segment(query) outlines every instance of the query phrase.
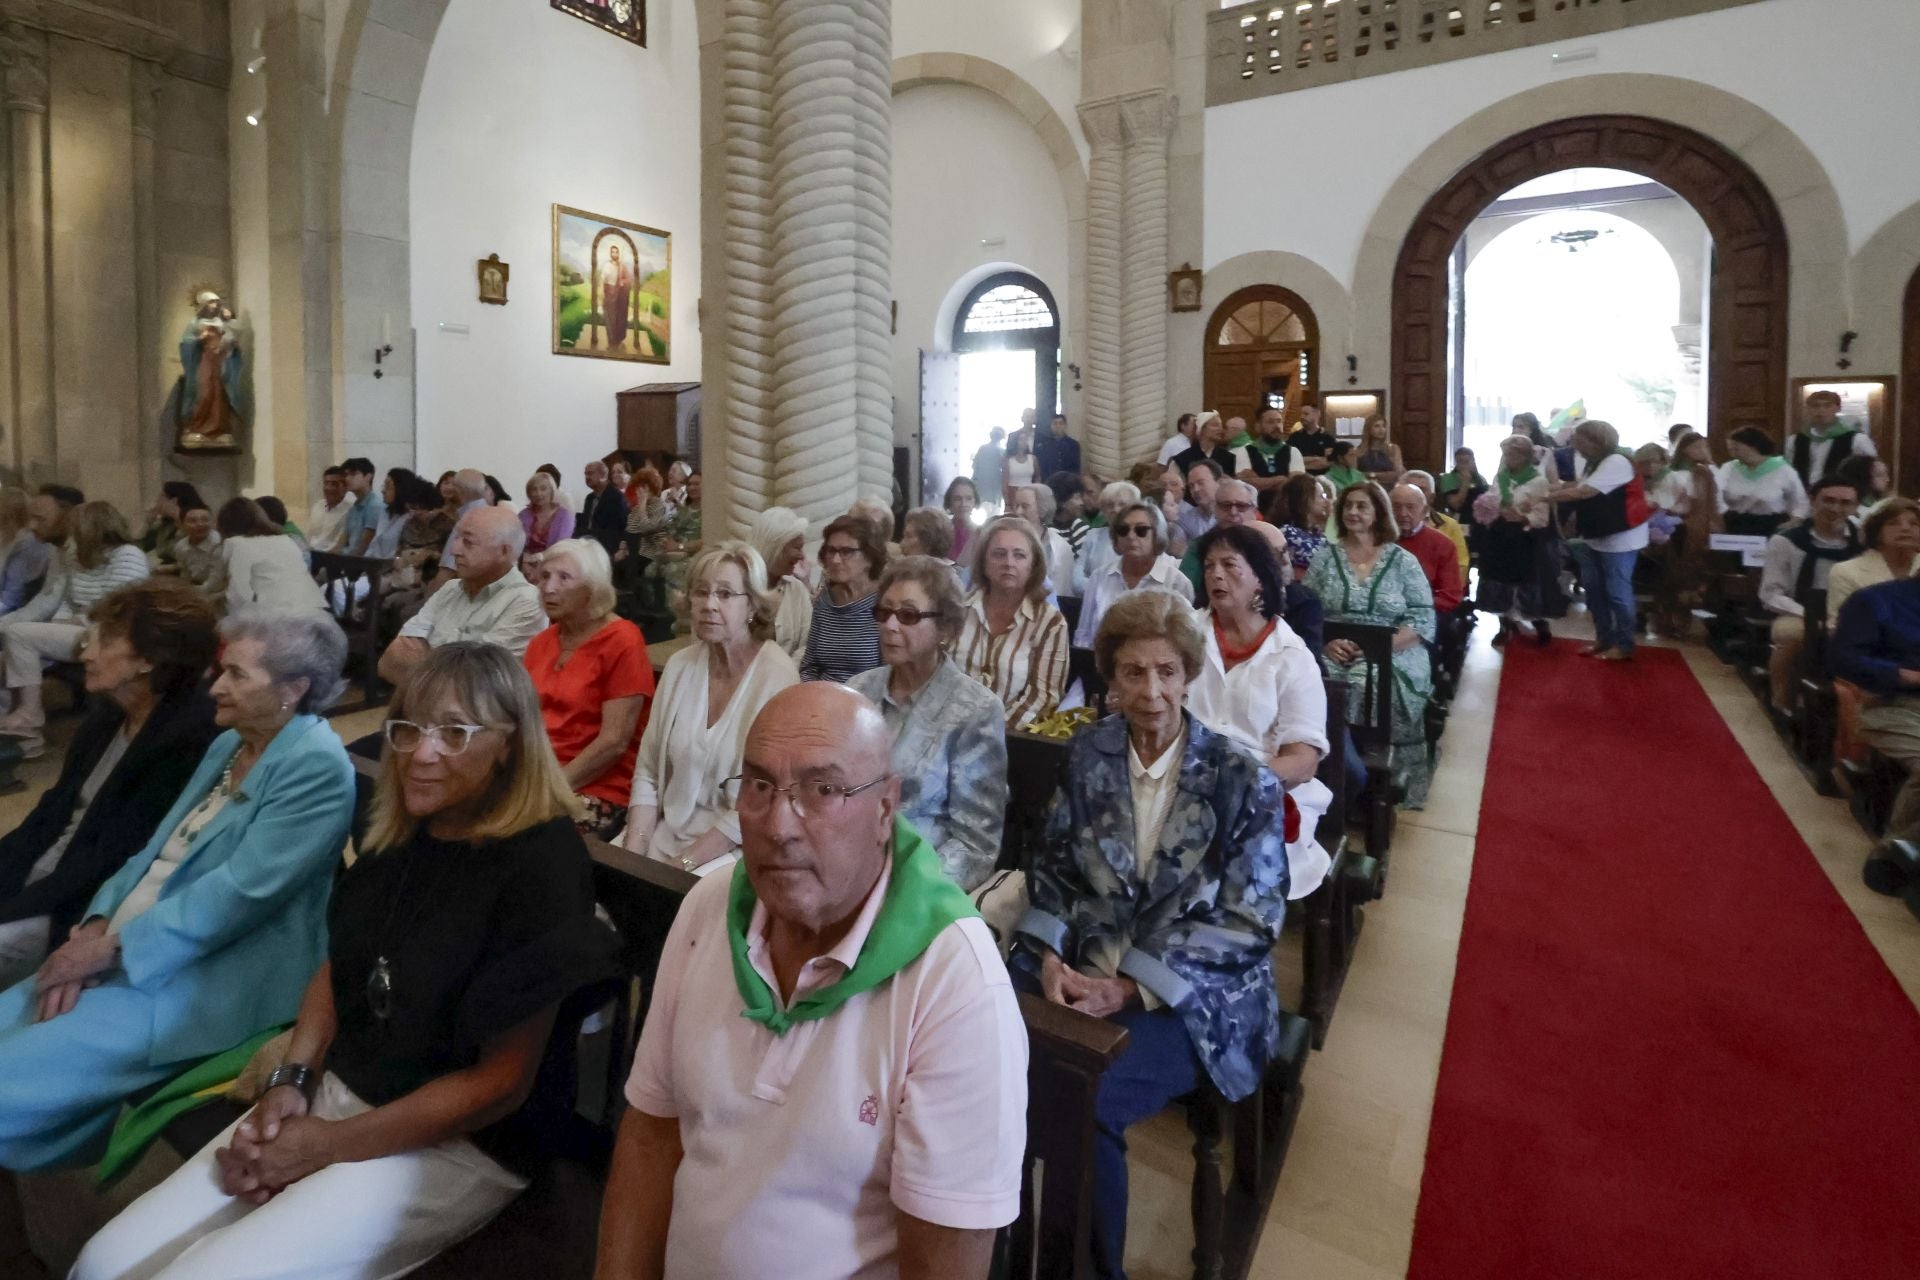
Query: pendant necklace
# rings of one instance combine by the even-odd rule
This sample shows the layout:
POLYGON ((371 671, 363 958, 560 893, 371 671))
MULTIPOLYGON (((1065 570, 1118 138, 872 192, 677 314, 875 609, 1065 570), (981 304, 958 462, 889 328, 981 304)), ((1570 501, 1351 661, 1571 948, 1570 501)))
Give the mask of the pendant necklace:
MULTIPOLYGON (((404 896, 404 890, 420 851, 416 848, 403 869, 386 920, 378 936, 380 943, 374 966, 369 976, 365 990, 369 1008, 376 1020, 384 1024, 392 1017, 394 987, 391 961, 385 952, 392 941, 391 927, 404 896)), ((409 930, 418 919, 424 907, 417 904, 408 921, 409 930)), ((439 876, 433 884, 437 888, 439 876)))

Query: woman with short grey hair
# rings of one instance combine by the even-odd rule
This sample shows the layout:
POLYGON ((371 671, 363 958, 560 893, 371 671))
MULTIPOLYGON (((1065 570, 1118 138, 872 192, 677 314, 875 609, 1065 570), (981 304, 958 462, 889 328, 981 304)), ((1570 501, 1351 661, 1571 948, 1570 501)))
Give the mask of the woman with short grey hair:
POLYGON ((1088 580, 1074 642, 1076 648, 1091 648, 1108 608, 1125 593, 1140 589, 1157 589, 1171 593, 1187 604, 1193 599, 1192 585, 1180 569, 1180 562, 1167 552, 1168 532, 1164 514, 1158 504, 1140 499, 1123 508, 1108 524, 1108 542, 1113 551, 1102 569, 1088 580))
POLYGON ((999 855, 1008 795, 1004 708, 991 690, 964 672, 946 652, 959 635, 965 612, 950 564, 929 556, 909 556, 889 564, 881 577, 874 607, 883 665, 854 676, 846 683, 878 705, 895 739, 891 759, 901 784, 900 811, 938 852, 944 871, 969 893, 989 876, 999 855))
POLYGON ((302 691, 289 708, 296 715, 316 715, 332 706, 346 687, 345 666, 349 642, 331 616, 289 612, 252 614, 228 619, 221 626, 221 636, 228 646, 245 639, 260 643, 262 665, 271 678, 290 690, 298 686, 302 691))

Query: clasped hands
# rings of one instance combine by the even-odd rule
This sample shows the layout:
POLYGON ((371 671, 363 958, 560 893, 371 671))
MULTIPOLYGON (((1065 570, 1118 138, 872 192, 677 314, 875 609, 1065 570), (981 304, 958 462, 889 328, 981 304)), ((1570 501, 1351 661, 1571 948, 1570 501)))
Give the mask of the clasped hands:
POLYGON ((223 1192, 255 1206, 266 1203, 288 1186, 334 1163, 329 1147, 333 1124, 309 1115, 308 1101, 299 1089, 287 1084, 269 1090, 234 1131, 231 1144, 214 1152, 223 1192))
POLYGON ((37 1021, 44 1022, 69 1012, 75 1005, 82 991, 98 984, 99 975, 114 967, 119 957, 118 939, 108 933, 107 921, 99 916, 74 927, 67 942, 53 952, 42 965, 36 976, 37 1021))
POLYGON ((1040 977, 1043 994, 1047 1000, 1096 1017, 1108 1017, 1139 1001, 1137 983, 1126 977, 1104 978, 1089 977, 1066 965, 1056 953, 1049 951, 1043 956, 1040 977))

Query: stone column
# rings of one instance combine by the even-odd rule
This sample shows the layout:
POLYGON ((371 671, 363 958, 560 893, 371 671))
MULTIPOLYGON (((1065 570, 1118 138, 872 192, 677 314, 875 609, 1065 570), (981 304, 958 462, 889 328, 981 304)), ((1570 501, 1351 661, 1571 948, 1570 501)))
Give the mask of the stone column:
POLYGON ((4 455, 22 482, 39 483, 53 479, 55 457, 53 371, 49 321, 51 242, 47 192, 49 105, 46 35, 15 21, 0 28, 0 67, 6 114, 6 155, 4 229, 10 233, 0 237, 7 297, 0 304, 10 335, 0 343, 0 367, 7 374, 0 401, 0 423, 5 430, 4 455))
POLYGON ((1124 249, 1125 129, 1121 105, 1116 101, 1081 105, 1079 115, 1091 148, 1087 199, 1085 348, 1081 359, 1084 375, 1084 421, 1080 433, 1088 467, 1100 475, 1113 477, 1122 471, 1122 386, 1121 371, 1124 249))
POLYGON ((888 0, 721 0, 718 35, 703 49, 703 74, 717 88, 703 95, 703 231, 708 245, 703 335, 708 386, 706 437, 716 443, 716 499, 728 530, 738 534, 766 504, 788 505, 818 525, 845 510, 858 496, 891 494, 891 250, 890 227, 891 41, 888 0))
MULTIPOLYGON (((132 65, 131 106, 132 138, 132 179, 135 316, 137 335, 137 431, 144 439, 157 435, 163 396, 156 335, 161 324, 155 185, 156 168, 155 149, 157 98, 164 73, 154 63, 136 62, 132 65)), ((143 448, 138 486, 143 494, 156 490, 161 468, 157 450, 143 448)))
POLYGON ((1122 367, 1121 466, 1110 473, 1118 477, 1134 461, 1155 453, 1168 434, 1168 301, 1167 296, 1169 208, 1168 142, 1175 115, 1175 103, 1169 94, 1156 91, 1125 99, 1120 106, 1126 135, 1123 315, 1120 340, 1125 357, 1122 367))

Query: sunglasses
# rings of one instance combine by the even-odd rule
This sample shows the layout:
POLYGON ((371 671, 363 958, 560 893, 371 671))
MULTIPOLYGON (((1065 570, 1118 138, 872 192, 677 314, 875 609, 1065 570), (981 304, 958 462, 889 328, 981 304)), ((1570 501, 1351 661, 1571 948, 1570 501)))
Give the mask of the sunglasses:
POLYGON ((1118 532, 1124 536, 1148 537, 1152 536, 1152 526, 1147 524, 1127 524, 1118 527, 1118 532))
POLYGON ((895 619, 904 627, 912 628, 922 621, 935 618, 936 614, 930 611, 923 611, 909 607, 890 607, 876 604, 872 611, 876 623, 883 624, 890 619, 895 619))

